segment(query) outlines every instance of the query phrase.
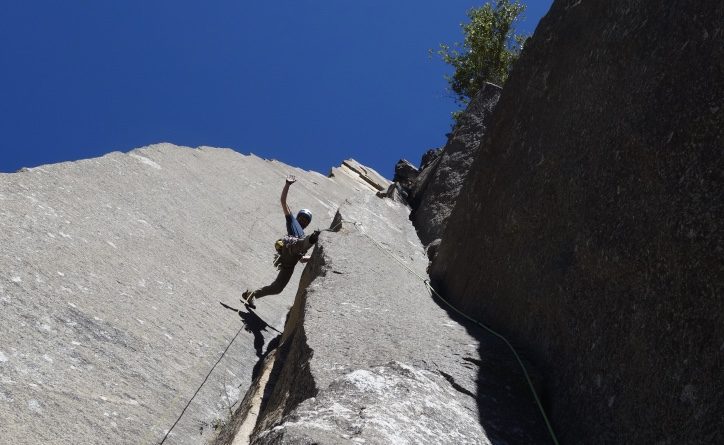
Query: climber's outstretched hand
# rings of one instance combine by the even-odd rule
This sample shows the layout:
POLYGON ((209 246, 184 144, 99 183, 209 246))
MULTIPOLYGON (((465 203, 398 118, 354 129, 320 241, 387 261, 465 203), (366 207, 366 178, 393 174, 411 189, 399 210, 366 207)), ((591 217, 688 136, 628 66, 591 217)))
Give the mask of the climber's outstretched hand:
POLYGON ((294 184, 292 183, 296 182, 296 177, 293 175, 288 175, 286 179, 286 183, 289 185, 294 184))

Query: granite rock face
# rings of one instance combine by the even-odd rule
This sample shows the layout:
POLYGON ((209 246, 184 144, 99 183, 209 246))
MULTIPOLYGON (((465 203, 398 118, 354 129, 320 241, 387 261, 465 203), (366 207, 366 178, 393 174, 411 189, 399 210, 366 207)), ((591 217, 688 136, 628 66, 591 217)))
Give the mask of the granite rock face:
POLYGON ((342 374, 314 397, 305 400, 272 429, 261 433, 257 443, 313 443, 330 445, 363 443, 384 444, 420 443, 475 444, 491 444, 481 431, 476 413, 466 408, 459 400, 459 395, 446 379, 439 374, 395 362, 388 364, 375 366, 369 369, 359 369, 342 374))
POLYGON ((125 153, 112 153, 100 158, 39 167, 0 176, 0 271, 0 442, 16 444, 159 443, 175 421, 179 420, 165 444, 196 444, 216 440, 227 443, 349 443, 431 442, 440 443, 545 443, 541 422, 515 363, 497 341, 455 319, 433 301, 424 280, 427 258, 411 223, 407 204, 375 195, 393 184, 353 159, 334 169, 329 177, 224 149, 194 149, 161 144, 125 153), (278 197, 288 173, 298 176, 289 196, 290 206, 310 208, 315 216, 311 227, 331 227, 334 231, 322 232, 308 265, 298 270, 284 293, 259 299, 254 314, 240 307, 241 290, 270 282, 276 273, 272 265, 273 242, 285 231, 278 197), (199 391, 182 416, 185 405, 199 391))
POLYGON ((393 179, 393 182, 398 183, 403 190, 410 190, 413 186, 415 180, 419 174, 419 170, 411 163, 405 159, 401 159, 395 166, 395 171, 393 179))
POLYGON ((488 82, 473 99, 459 119, 458 124, 444 147, 440 150, 430 150, 423 156, 421 170, 408 189, 409 201, 413 209, 411 216, 423 244, 427 244, 436 239, 441 238, 448 218, 454 206, 459 192, 462 187, 471 165, 477 154, 480 142, 486 130, 490 116, 500 96, 501 88, 488 82))
MULTIPOLYGON (((500 341, 454 319, 432 299, 424 281, 427 258, 409 218, 408 206, 372 195, 344 202, 331 226, 338 231, 323 233, 301 278, 299 289, 272 363, 265 365, 271 370, 258 407, 239 406, 240 415, 254 411, 259 413, 249 442, 256 444, 422 443, 471 444, 502 443, 547 443, 542 421, 510 352, 501 347, 500 341)), ((233 427, 243 431, 243 418, 233 427)), ((220 443, 246 443, 237 436, 237 441, 220 443)))
POLYGON ((433 148, 435 149, 430 149, 425 152, 421 158, 420 169, 421 170, 425 169, 440 156, 442 152, 442 148, 433 148))
POLYGON ((452 213, 431 271, 436 286, 462 309, 492 324, 530 351, 546 377, 550 412, 563 443, 724 443, 724 354, 724 312, 722 263, 724 239, 724 2, 710 0, 695 2, 599 1, 556 1, 540 23, 507 82, 469 176, 452 213))
MULTIPOLYGON (((289 202, 294 208, 307 207, 314 212, 313 226, 327 227, 343 201, 389 185, 367 168, 366 179, 341 173, 335 179, 224 149, 193 149, 161 144, 127 153, 112 153, 100 158, 39 167, 12 174, 0 174, 0 394, 0 443, 19 444, 159 443, 233 337, 246 324, 235 341, 165 443, 200 444, 212 437, 215 423, 223 422, 251 382, 252 370, 274 332, 247 313, 224 309, 219 302, 240 310, 239 295, 244 289, 269 283, 277 275, 272 265, 274 240, 286 231, 278 199, 287 174, 295 174, 299 180, 290 191, 289 202)), ((272 326, 281 330, 301 273, 301 265, 284 293, 260 300, 256 313, 272 326)), ((364 167, 348 161, 359 172, 364 167)))
POLYGON ((353 159, 344 160, 340 167, 332 168, 329 177, 338 179, 357 191, 361 191, 367 189, 374 192, 385 191, 392 183, 374 170, 361 164, 353 159), (361 185, 365 186, 366 188, 359 187, 361 185))

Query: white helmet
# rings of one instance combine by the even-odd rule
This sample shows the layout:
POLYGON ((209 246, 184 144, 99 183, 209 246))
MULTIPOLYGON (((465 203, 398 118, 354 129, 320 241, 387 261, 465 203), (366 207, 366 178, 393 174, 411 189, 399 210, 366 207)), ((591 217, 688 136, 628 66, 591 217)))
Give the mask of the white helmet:
POLYGON ((298 220, 300 216, 305 216, 307 219, 309 224, 312 220, 312 214, 310 210, 306 209, 301 209, 297 214, 296 218, 298 220))

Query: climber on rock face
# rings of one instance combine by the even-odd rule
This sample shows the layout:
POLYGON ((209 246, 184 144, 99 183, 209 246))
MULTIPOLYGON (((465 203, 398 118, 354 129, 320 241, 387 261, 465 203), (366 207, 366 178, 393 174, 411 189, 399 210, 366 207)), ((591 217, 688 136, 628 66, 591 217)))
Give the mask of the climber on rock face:
POLYGON ((304 263, 309 260, 309 255, 305 256, 306 252, 316 243, 320 232, 315 230, 311 235, 304 236, 304 229, 311 223, 312 215, 308 209, 302 209, 294 216, 286 201, 289 188, 297 179, 292 175, 288 175, 281 196, 281 204, 286 219, 287 235, 276 242, 275 246, 278 256, 275 262, 279 270, 277 277, 271 284, 253 291, 247 290, 242 294, 242 302, 251 308, 255 308, 254 300, 262 297, 281 293, 291 278, 296 264, 300 261, 304 263))

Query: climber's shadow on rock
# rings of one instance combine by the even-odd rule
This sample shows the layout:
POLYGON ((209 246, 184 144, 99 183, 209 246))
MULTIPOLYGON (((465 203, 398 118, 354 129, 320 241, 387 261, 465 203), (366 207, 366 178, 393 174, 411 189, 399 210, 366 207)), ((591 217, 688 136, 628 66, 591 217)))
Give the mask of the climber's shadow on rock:
POLYGON ((223 303, 219 303, 225 308, 237 312, 245 326, 244 329, 254 335, 254 344, 253 342, 257 357, 262 358, 263 354, 264 338, 262 331, 264 331, 271 326, 254 312, 250 310, 245 311, 234 308, 223 303))

